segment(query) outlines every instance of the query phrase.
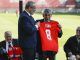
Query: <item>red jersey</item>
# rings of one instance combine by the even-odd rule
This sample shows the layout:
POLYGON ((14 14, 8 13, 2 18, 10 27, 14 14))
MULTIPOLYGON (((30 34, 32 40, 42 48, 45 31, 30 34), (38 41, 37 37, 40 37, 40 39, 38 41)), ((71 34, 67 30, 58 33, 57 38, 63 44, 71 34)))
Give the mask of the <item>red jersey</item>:
POLYGON ((8 51, 8 55, 10 60, 21 60, 20 56, 22 55, 22 51, 20 47, 17 47, 13 46, 15 47, 10 47, 8 51))
POLYGON ((58 22, 54 21, 49 21, 51 22, 44 22, 40 23, 40 26, 39 31, 41 39, 42 49, 44 51, 53 51, 57 52, 58 50, 58 34, 60 30, 61 29, 57 26, 59 25, 58 22))

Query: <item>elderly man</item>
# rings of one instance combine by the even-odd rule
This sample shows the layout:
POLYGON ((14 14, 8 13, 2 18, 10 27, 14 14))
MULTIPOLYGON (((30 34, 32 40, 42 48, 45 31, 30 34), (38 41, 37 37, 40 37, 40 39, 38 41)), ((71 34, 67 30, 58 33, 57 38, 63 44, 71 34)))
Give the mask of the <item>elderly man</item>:
POLYGON ((55 56, 58 51, 58 36, 60 38, 62 35, 62 30, 60 25, 57 21, 51 20, 52 12, 50 9, 45 9, 43 12, 43 19, 37 20, 37 22, 40 22, 40 25, 38 33, 38 40, 37 51, 39 54, 39 60, 47 60, 48 57, 49 59, 50 60, 55 60, 55 56))
POLYGON ((32 16, 34 13, 36 8, 35 7, 35 3, 31 1, 28 1, 25 7, 25 9, 21 14, 19 18, 18 27, 18 31, 19 35, 18 33, 19 38, 19 42, 21 47, 23 51, 23 60, 34 60, 35 58, 36 45, 37 41, 37 36, 36 35, 37 29, 39 25, 39 23, 36 23, 35 25, 35 21, 33 17, 32 16))
POLYGON ((76 60, 80 60, 80 28, 79 26, 76 30, 76 35, 75 36, 71 36, 67 41, 64 46, 64 50, 66 54, 67 60, 68 60, 72 57, 73 58, 72 56, 75 56, 76 60))
MULTIPOLYGON (((21 49, 20 48, 18 48, 20 46, 18 45, 18 40, 17 39, 14 39, 12 38, 12 34, 11 31, 7 31, 4 33, 5 40, 4 41, 0 42, 0 47, 2 49, 2 55, 3 55, 3 57, 6 60, 8 59, 8 60, 19 60, 20 59, 19 57, 21 56, 16 54, 16 51, 21 49), (15 48, 17 48, 17 50, 15 48), (15 52, 14 49, 15 49, 15 52), (14 47, 16 47, 14 48, 14 47), (14 52, 13 51, 14 51, 14 52), (6 57, 6 58, 5 58, 6 57), (18 59, 19 58, 19 59, 18 59)), ((1 52, 1 51, 0 52, 1 52)), ((20 53, 20 52, 19 53, 20 53)))

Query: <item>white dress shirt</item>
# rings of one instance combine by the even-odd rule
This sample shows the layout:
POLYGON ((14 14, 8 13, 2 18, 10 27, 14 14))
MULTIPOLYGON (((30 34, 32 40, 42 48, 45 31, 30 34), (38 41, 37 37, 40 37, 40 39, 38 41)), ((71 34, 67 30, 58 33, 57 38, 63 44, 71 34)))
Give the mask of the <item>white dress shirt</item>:
POLYGON ((27 11, 25 10, 27 14, 28 12, 29 17, 30 16, 32 15, 27 11))
MULTIPOLYGON (((6 50, 8 53, 9 46, 9 42, 7 40, 6 42, 6 50)), ((10 41, 10 44, 12 48, 13 46, 12 41, 10 41)))

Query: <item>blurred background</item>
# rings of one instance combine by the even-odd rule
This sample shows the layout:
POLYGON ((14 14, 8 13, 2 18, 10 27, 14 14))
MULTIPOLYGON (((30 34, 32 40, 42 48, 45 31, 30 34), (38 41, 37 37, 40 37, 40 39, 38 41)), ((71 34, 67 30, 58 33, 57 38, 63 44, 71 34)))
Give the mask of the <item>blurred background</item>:
MULTIPOLYGON (((25 5, 27 1, 32 1, 36 2, 36 10, 37 8, 36 12, 33 16, 35 20, 43 18, 41 13, 43 9, 48 8, 49 8, 53 11, 52 20, 56 20, 57 21, 61 24, 63 32, 63 34, 62 38, 59 39, 59 52, 57 53, 56 60, 66 60, 65 54, 63 50, 63 47, 68 38, 74 35, 75 35, 76 31, 76 29, 79 25, 80 27, 80 0, 22 0, 23 2, 23 11, 25 6, 25 5)), ((0 0, 0 41, 3 41, 4 39, 4 32, 9 30, 10 31, 13 33, 13 38, 18 38, 18 25, 19 11, 19 1, 22 1, 20 0, 0 0)))
MULTIPOLYGON (((32 0, 31 1, 37 2, 36 3, 37 11, 35 12, 41 12, 41 10, 45 8, 49 8, 53 10, 54 13, 58 12, 63 13, 69 13, 67 12, 72 13, 80 13, 80 8, 79 10, 80 6, 80 0, 32 0)), ((15 12, 19 10, 19 0, 0 0, 0 12, 15 12)), ((23 7, 24 7, 26 2, 29 1, 31 0, 28 0, 22 0, 23 2, 23 7)))

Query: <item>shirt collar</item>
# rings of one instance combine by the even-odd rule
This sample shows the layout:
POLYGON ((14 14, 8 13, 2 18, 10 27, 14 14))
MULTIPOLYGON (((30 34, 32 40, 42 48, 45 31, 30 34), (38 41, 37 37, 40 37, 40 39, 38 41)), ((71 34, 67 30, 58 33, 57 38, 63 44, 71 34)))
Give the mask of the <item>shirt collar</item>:
POLYGON ((30 16, 32 15, 27 11, 25 10, 27 14, 28 12, 29 17, 30 16))
MULTIPOLYGON (((6 43, 6 51, 8 54, 9 45, 8 47, 9 44, 7 40, 6 43)), ((13 47, 12 41, 10 41, 11 46, 13 47)))
POLYGON ((8 42, 12 43, 12 39, 11 41, 5 41, 8 42))

